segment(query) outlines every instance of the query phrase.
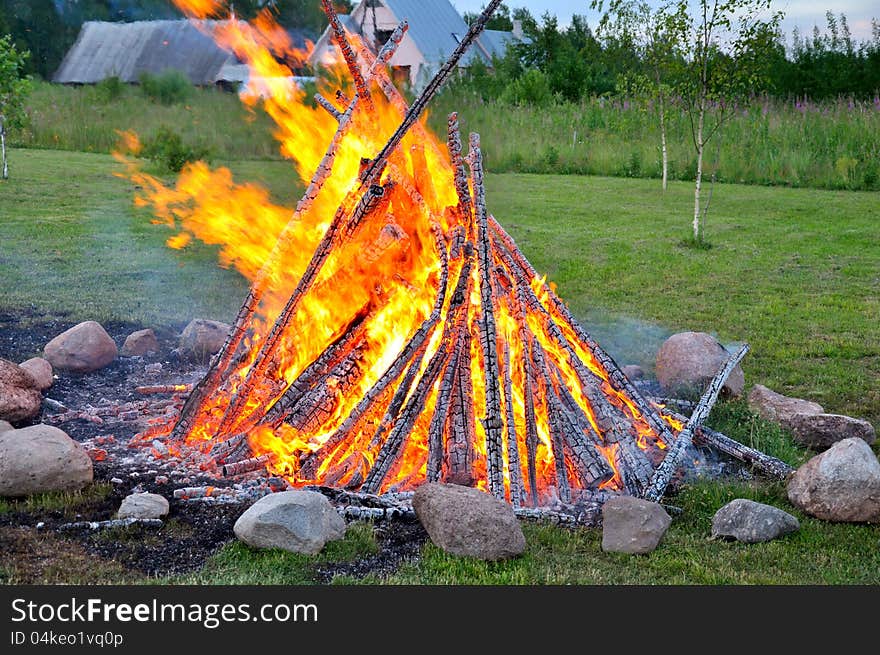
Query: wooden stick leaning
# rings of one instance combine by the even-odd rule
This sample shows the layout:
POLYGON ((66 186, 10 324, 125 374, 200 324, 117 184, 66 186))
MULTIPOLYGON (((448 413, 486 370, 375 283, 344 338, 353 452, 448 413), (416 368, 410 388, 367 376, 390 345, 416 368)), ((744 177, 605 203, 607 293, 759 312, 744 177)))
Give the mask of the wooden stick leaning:
POLYGON ((311 286, 337 241, 337 235, 343 227, 349 207, 355 205, 363 188, 368 188, 377 183, 392 153, 397 149, 407 132, 418 120, 430 101, 448 79, 470 45, 484 29, 493 12, 501 5, 501 0, 492 0, 479 18, 472 23, 467 33, 450 57, 413 104, 401 123, 377 156, 371 161, 362 174, 359 186, 349 192, 337 210, 335 216, 293 293, 263 343, 256 359, 239 388, 233 397, 217 431, 222 433, 232 427, 257 381, 263 376, 266 360, 272 357, 293 314, 299 306, 302 297, 311 286))
MULTIPOLYGON (((232 360, 248 329, 249 323, 270 284, 272 275, 281 260, 291 247, 293 235, 303 214, 310 209, 331 172, 342 139, 347 134, 358 99, 356 96, 348 105, 339 122, 339 126, 294 213, 281 232, 266 261, 260 269, 237 315, 229 334, 220 350, 212 360, 206 374, 193 390, 183 408, 170 436, 171 440, 187 438, 194 425, 196 417, 202 413, 207 396, 229 371, 232 360)), ((408 26, 404 22, 393 33, 376 58, 371 68, 372 75, 384 66, 394 53, 402 40, 408 26)))
MULTIPOLYGON (((785 481, 796 469, 783 461, 740 443, 724 434, 701 425, 694 433, 693 440, 695 444, 708 446, 750 465, 760 473, 770 478, 785 481)), ((664 409, 660 412, 684 423, 688 422, 688 418, 678 413, 664 409)))
POLYGON ((497 347, 498 338, 495 318, 492 251, 488 227, 482 158, 479 135, 474 133, 470 135, 470 161, 474 192, 473 200, 477 230, 477 259, 480 278, 481 318, 478 322, 484 364, 485 416, 482 421, 486 436, 487 472, 489 492, 497 498, 504 498, 503 459, 503 423, 499 383, 500 376, 497 347))
POLYGON ((656 470, 644 495, 646 499, 655 502, 659 502, 673 476, 682 463, 693 440, 694 432, 708 416, 730 374, 749 351, 749 347, 747 343, 728 359, 710 383, 700 401, 685 426, 679 433, 674 443, 656 470))
MULTIPOLYGON (((554 308, 565 320, 566 324, 607 372, 611 381, 615 387, 625 392, 665 446, 670 445, 675 439, 668 426, 659 416, 653 407, 623 373, 616 363, 583 329, 562 301, 545 282, 542 286, 554 308)), ((511 254, 519 268, 532 280, 540 279, 538 273, 516 247, 514 241, 498 222, 490 214, 489 221, 493 233, 511 254)))

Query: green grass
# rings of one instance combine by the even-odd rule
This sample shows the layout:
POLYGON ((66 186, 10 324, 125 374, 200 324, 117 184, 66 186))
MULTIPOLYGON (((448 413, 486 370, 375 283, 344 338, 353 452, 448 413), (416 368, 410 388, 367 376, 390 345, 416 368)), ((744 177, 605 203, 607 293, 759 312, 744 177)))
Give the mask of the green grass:
POLYGON ((348 562, 374 554, 379 551, 371 525, 366 523, 353 523, 348 526, 344 539, 328 542, 318 555, 311 556, 279 550, 255 550, 240 542, 230 543, 211 558, 204 568, 195 573, 172 580, 159 580, 164 583, 196 584, 247 585, 259 584, 288 585, 314 584, 317 565, 348 562))
POLYGON ((12 145, 22 147, 108 153, 116 148, 119 138, 117 131, 133 130, 143 139, 150 139, 164 126, 179 131, 185 143, 206 147, 218 157, 246 159, 280 158, 277 145, 271 136, 270 119, 261 111, 250 112, 240 101, 237 95, 214 89, 193 88, 185 102, 165 105, 147 98, 138 86, 122 85, 119 97, 111 99, 100 88, 92 86, 70 87, 38 82, 27 102, 28 127, 10 137, 12 145))
POLYGON ((94 483, 79 491, 67 491, 40 493, 18 499, 10 498, 0 498, 0 514, 15 512, 48 512, 61 511, 66 516, 72 516, 79 510, 101 501, 108 497, 112 492, 112 486, 108 483, 94 483))
MULTIPOLYGON (((762 383, 778 391, 815 400, 829 411, 859 416, 880 423, 880 241, 876 238, 880 207, 876 193, 716 185, 706 228, 711 250, 697 250, 680 245, 688 233, 691 190, 687 183, 673 183, 665 195, 651 181, 593 177, 501 174, 488 176, 488 205, 539 271, 545 272, 592 334, 623 363, 637 363, 651 371, 655 352, 670 333, 686 329, 716 333, 723 342, 748 341, 753 347, 744 364, 748 384, 762 383)), ((112 175, 117 166, 108 156, 31 150, 12 151, 11 180, 0 185, 0 308, 68 314, 73 320, 130 320, 161 326, 200 317, 231 320, 246 292, 246 283, 237 273, 218 267, 214 248, 197 244, 178 252, 164 247, 168 228, 151 224, 147 212, 132 208, 133 184, 112 175)), ((277 201, 292 207, 301 187, 285 162, 233 162, 236 180, 255 180, 271 189, 277 201)))
MULTIPOLYGON (((549 107, 513 106, 497 100, 486 101, 465 93, 450 92, 441 96, 430 122, 438 134, 446 133, 445 116, 451 111, 459 111, 463 130, 479 132, 488 170, 495 172, 563 173, 646 178, 661 177, 660 133, 656 110, 626 100, 594 98, 577 103, 558 102, 549 107)), ((821 104, 755 99, 748 108, 740 108, 708 146, 704 172, 708 180, 714 171, 721 182, 833 189, 880 190, 880 107, 873 102, 853 103, 846 98, 821 104)), ((696 164, 689 121, 685 113, 673 107, 668 113, 668 125, 669 179, 694 180, 696 164)))
POLYGON ((502 562, 489 562, 451 556, 429 542, 423 547, 422 556, 417 562, 405 564, 387 579, 339 577, 333 582, 341 584, 467 584, 486 585, 550 584, 605 585, 634 584, 702 585, 791 584, 880 584, 880 552, 877 548, 880 528, 826 523, 797 514, 802 526, 799 532, 771 542, 750 545, 711 540, 711 516, 726 502, 743 496, 789 509, 779 488, 762 489, 740 485, 721 485, 711 482, 690 487, 674 500, 685 512, 675 519, 657 550, 643 557, 603 552, 601 548, 601 530, 587 528, 565 529, 544 524, 524 523, 527 550, 522 557, 502 562))
MULTIPOLYGON (((707 234, 713 248, 700 251, 680 245, 688 230, 689 184, 676 183, 663 195, 652 181, 589 177, 502 174, 488 177, 488 204, 539 271, 546 271, 591 333, 624 363, 639 363, 650 370, 657 347, 670 332, 686 329, 714 332, 725 342, 747 340, 754 348, 744 364, 748 384, 757 382, 823 403, 827 410, 880 420, 880 297, 880 244, 877 240, 878 194, 720 185, 714 191, 707 234)), ((237 274, 217 267, 214 248, 195 244, 180 252, 165 248, 166 228, 150 224, 148 214, 132 207, 132 183, 112 176, 116 164, 106 155, 14 149, 10 180, 0 184, 0 310, 28 315, 65 315, 74 320, 134 320, 161 326, 199 316, 229 319, 244 296, 246 285, 237 274)), ((660 550, 637 559, 602 553, 598 531, 527 525, 528 553, 514 561, 492 564, 452 558, 428 544, 419 563, 406 565, 386 582, 487 583, 717 583, 878 584, 880 527, 828 524, 801 516, 802 531, 773 543, 749 546, 708 541, 710 517, 725 501, 745 494, 792 511, 778 487, 740 488, 713 483, 693 486, 673 500, 686 511, 673 524, 660 550)), ((370 555, 377 548, 369 527, 361 525, 316 558, 252 550, 235 543, 221 550, 202 571, 175 582, 288 583, 315 581, 316 566, 370 555)), ((807 457, 782 431, 752 416, 742 402, 717 406, 709 423, 732 437, 797 465, 807 457)), ((257 180, 269 187, 277 201, 292 205, 299 192, 285 163, 233 162, 232 167, 238 180, 257 180)), ((32 579, 6 572, 6 579, 32 579)))
MULTIPOLYGON (((431 124, 439 134, 445 134, 447 113, 459 111, 463 130, 480 131, 487 169, 492 172, 575 174, 647 178, 660 178, 659 131, 655 109, 623 99, 591 99, 576 103, 559 102, 549 107, 512 106, 496 100, 488 102, 469 94, 452 90, 441 95, 431 113, 431 124)), ((755 99, 748 108, 741 108, 708 147, 705 174, 724 182, 833 189, 880 190, 880 110, 874 102, 855 102, 845 98, 820 104, 755 99)), ((220 159, 280 159, 278 147, 271 136, 272 123, 262 110, 251 111, 244 107, 236 95, 212 89, 192 89, 186 101, 167 105, 148 99, 138 86, 121 85, 115 98, 99 86, 67 87, 39 82, 27 102, 29 121, 27 129, 11 134, 12 146, 109 153, 117 145, 117 130, 134 130, 144 141, 152 138, 165 126, 178 131, 186 145, 206 149, 220 159)), ((674 108, 669 111, 668 145, 670 179, 693 180, 696 163, 686 114, 674 108)))

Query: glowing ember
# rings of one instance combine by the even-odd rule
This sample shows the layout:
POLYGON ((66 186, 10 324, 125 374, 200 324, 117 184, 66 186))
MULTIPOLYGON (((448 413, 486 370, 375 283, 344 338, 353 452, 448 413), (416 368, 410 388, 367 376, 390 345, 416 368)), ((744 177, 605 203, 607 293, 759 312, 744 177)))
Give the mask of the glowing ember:
MULTIPOLYGON (((429 479, 479 486, 517 505, 571 502, 596 491, 643 494, 673 434, 604 352, 584 332, 486 209, 479 137, 472 134, 468 154, 463 153, 456 115, 450 117, 447 144, 410 119, 424 108, 418 99, 411 110, 390 82, 384 65, 406 32, 404 23, 381 52, 373 54, 354 34, 337 37, 346 61, 337 70, 349 74, 348 87, 313 106, 302 90, 287 81, 292 73, 278 59, 291 60, 290 45, 266 12, 251 25, 229 20, 212 35, 251 67, 252 78, 271 81, 258 101, 276 123, 281 152, 292 160, 308 191, 295 209, 277 206, 260 186, 234 183, 231 172, 197 163, 185 167, 174 189, 132 167, 127 174, 144 189, 137 203, 152 207, 158 221, 176 230, 168 245, 181 249, 193 238, 219 245, 222 264, 235 267, 253 283, 227 342, 173 424, 154 425, 143 438, 164 435, 169 446, 202 450, 229 476, 267 469, 296 485, 321 484, 373 492, 412 488, 429 479)), ((174 0, 191 17, 219 16, 220 2, 174 0)), ((138 142, 129 134, 127 148, 135 151, 138 142)))

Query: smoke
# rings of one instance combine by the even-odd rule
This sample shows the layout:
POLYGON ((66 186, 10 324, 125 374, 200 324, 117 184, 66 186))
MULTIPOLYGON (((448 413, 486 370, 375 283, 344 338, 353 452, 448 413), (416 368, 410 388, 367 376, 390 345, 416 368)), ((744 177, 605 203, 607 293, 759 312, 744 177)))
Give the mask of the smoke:
POLYGON ((648 376, 653 372, 657 352, 664 341, 675 332, 663 326, 646 322, 627 316, 616 314, 599 309, 592 309, 585 315, 578 317, 584 328, 598 343, 621 366, 632 364, 640 365, 648 376))

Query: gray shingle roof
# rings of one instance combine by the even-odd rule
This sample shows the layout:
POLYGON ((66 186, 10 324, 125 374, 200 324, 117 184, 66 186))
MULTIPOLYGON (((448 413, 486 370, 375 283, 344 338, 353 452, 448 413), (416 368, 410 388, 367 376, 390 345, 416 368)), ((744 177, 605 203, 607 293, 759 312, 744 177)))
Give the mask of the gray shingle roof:
MULTIPOLYGON (((224 65, 235 59, 232 55, 215 44, 212 39, 187 20, 161 20, 124 23, 92 21, 84 23, 77 40, 67 54, 53 77, 55 83, 95 83, 114 75, 126 82, 136 82, 143 73, 158 74, 169 69, 181 70, 194 84, 205 85, 214 84, 224 65)), ((206 21, 208 29, 213 22, 206 21)))
MULTIPOLYGON (((429 63, 442 63, 455 49, 468 30, 467 24, 448 0, 381 0, 399 21, 406 20, 410 23, 408 33, 429 63)), ((478 48, 472 48, 464 56, 462 64, 467 65, 480 55, 478 48)))

